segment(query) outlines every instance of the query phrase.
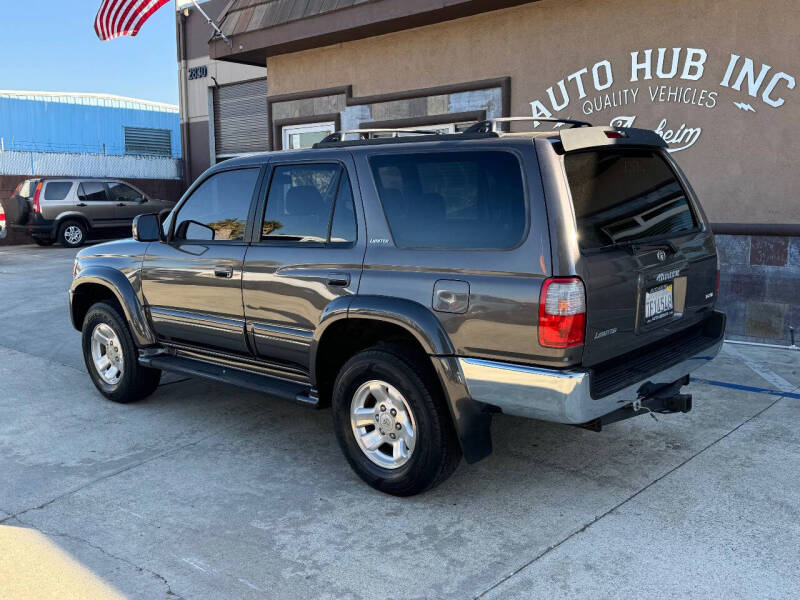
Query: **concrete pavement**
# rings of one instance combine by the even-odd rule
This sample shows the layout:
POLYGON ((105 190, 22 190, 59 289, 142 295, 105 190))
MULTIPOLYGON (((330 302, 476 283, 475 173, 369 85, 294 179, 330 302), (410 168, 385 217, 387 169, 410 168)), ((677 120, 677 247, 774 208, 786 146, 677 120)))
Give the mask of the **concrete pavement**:
POLYGON ((78 335, 69 324, 66 295, 74 251, 58 248, 0 248, 0 516, 0 525, 33 528, 117 591, 132 598, 360 598, 747 597, 794 598, 800 588, 800 481, 796 475, 800 467, 800 352, 731 345, 697 376, 712 383, 693 383, 695 409, 687 415, 641 417, 607 427, 602 433, 505 417, 494 419, 495 454, 475 466, 462 465, 452 478, 431 493, 403 500, 376 493, 359 481, 341 456, 330 426, 330 411, 313 411, 226 386, 172 377, 148 400, 128 407, 107 402, 98 394, 85 374, 78 335))

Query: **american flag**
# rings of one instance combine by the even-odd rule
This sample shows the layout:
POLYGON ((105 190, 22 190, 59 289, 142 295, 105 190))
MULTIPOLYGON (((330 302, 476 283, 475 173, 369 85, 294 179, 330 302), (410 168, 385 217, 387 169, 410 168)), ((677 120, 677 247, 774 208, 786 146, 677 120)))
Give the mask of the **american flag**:
POLYGON ((95 18, 94 27, 99 40, 106 41, 122 36, 135 36, 146 20, 157 10, 170 1, 168 0, 103 0, 95 18))

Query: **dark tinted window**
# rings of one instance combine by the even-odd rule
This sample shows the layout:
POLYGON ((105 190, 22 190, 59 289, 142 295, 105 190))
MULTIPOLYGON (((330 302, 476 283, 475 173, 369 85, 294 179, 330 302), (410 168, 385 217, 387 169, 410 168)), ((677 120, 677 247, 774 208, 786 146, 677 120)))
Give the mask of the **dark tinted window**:
POLYGON ((357 232, 354 201, 352 189, 349 177, 347 173, 343 172, 340 183, 333 214, 329 239, 332 242, 356 242, 357 232))
POLYGON ((322 242, 327 241, 332 211, 339 181, 340 169, 339 165, 321 164, 297 165, 279 166, 273 172, 262 229, 262 239, 322 242))
POLYGON ((80 184, 80 193, 82 197, 81 200, 89 202, 104 201, 108 200, 104 184, 100 182, 84 182, 80 184))
POLYGON ((45 187, 44 200, 52 200, 56 201, 65 199, 67 195, 72 187, 72 182, 54 182, 48 182, 45 187))
POLYGON ((670 167, 660 155, 652 151, 624 150, 604 150, 565 155, 565 164, 573 201, 581 248, 595 248, 614 243, 691 231, 697 229, 697 222, 688 202, 683 188, 670 167))
POLYGON ((252 198, 259 173, 259 168, 250 168, 217 173, 205 180, 186 201, 177 215, 174 232, 176 237, 180 239, 203 241, 235 241, 243 239, 252 198))
POLYGON ((110 193, 113 200, 120 202, 139 202, 142 198, 142 194, 129 186, 118 182, 109 182, 108 187, 110 193))
POLYGON ((525 199, 520 164, 512 153, 495 151, 482 151, 377 156, 370 158, 370 162, 381 200, 395 243, 401 247, 453 248, 474 249, 501 249, 513 247, 521 241, 526 228, 525 199))

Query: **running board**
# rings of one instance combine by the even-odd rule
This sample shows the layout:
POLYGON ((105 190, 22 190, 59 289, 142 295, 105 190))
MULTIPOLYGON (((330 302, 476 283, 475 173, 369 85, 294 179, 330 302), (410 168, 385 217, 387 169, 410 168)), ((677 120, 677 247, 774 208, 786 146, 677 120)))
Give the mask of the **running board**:
POLYGON ((305 384, 248 371, 234 367, 219 365, 195 359, 166 354, 140 355, 139 362, 142 366, 186 374, 192 376, 209 379, 245 388, 278 398, 314 408, 319 407, 319 399, 315 391, 305 384))

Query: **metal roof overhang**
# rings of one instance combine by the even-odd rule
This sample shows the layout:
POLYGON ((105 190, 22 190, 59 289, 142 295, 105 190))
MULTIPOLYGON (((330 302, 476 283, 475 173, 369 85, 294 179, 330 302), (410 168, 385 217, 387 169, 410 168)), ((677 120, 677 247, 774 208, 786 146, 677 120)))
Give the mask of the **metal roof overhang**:
MULTIPOLYGON (((538 0, 371 0, 363 1, 347 7, 283 22, 264 28, 250 29, 248 24, 239 24, 230 31, 226 28, 225 20, 237 11, 237 3, 245 3, 247 7, 242 12, 249 10, 259 3, 252 0, 232 0, 222 15, 222 29, 231 40, 231 46, 217 36, 209 41, 210 56, 215 59, 259 66, 265 66, 267 57, 400 31, 533 2, 538 0)), ((264 0, 261 4, 274 3, 276 0, 264 0)))

